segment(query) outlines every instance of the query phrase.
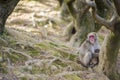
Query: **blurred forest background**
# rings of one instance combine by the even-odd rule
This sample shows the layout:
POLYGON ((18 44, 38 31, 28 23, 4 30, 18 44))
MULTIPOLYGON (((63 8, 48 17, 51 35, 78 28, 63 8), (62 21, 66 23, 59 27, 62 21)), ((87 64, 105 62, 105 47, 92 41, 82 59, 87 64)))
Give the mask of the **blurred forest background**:
POLYGON ((0 36, 0 80, 120 80, 120 26, 119 28, 120 20, 119 13, 120 11, 119 0, 96 0, 92 1, 87 0, 21 0, 15 3, 17 5, 14 10, 8 18, 6 17, 7 21, 2 25, 5 25, 5 30, 4 30, 3 26, 1 29, 2 17, 4 12, 7 8, 11 8, 9 4, 11 1, 11 4, 16 1, 2 0, 0 2, 0 29, 4 31, 0 36), (88 33, 93 31, 98 33, 99 40, 102 47, 101 52, 99 65, 94 68, 94 72, 82 66, 75 61, 78 56, 78 50, 83 41, 85 40, 88 33), (86 3, 85 1, 90 1, 86 3))

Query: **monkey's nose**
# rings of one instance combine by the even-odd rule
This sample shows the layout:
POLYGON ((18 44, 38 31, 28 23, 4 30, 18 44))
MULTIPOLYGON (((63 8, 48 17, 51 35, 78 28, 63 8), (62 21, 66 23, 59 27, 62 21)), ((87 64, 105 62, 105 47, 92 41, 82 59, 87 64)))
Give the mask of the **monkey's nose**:
POLYGON ((99 53, 100 51, 100 49, 95 49, 95 53, 99 53))

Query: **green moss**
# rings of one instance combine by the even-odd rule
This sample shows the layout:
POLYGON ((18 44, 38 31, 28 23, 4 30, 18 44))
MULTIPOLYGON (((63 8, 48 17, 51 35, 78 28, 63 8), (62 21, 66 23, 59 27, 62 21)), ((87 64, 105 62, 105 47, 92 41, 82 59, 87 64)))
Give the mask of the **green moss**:
POLYGON ((7 56, 10 58, 11 62, 15 63, 20 61, 21 62, 27 59, 25 58, 27 57, 22 56, 18 54, 17 55, 13 53, 12 53, 7 56))
POLYGON ((62 67, 66 67, 67 65, 68 64, 61 62, 63 61, 57 60, 56 61, 55 60, 53 64, 56 65, 60 65, 62 67))
POLYGON ((21 77, 21 79, 19 80, 29 80, 25 77, 21 77))
POLYGON ((110 80, 119 80, 120 79, 120 75, 113 72, 114 73, 112 73, 108 76, 110 80))
POLYGON ((64 58, 68 58, 70 54, 68 53, 63 53, 65 52, 61 53, 61 54, 64 58))
POLYGON ((40 73, 41 70, 43 70, 39 67, 35 66, 33 66, 31 71, 29 72, 32 74, 40 73))
POLYGON ((102 43, 104 39, 104 36, 100 35, 99 38, 100 43, 102 43))
POLYGON ((24 70, 23 71, 27 72, 31 71, 26 67, 22 69, 24 70))
POLYGON ((70 74, 72 75, 65 75, 64 77, 68 80, 83 80, 81 78, 74 74, 70 74))
POLYGON ((76 57, 75 55, 70 54, 69 56, 69 60, 70 60, 74 61, 76 57))
POLYGON ((51 52, 50 50, 51 54, 57 57, 66 58, 68 58, 70 54, 69 53, 65 53, 58 50, 51 50, 51 52))
POLYGON ((32 57, 40 55, 40 52, 36 50, 33 50, 29 51, 30 56, 32 56, 32 57))
POLYGON ((60 53, 56 51, 52 51, 52 55, 57 56, 55 57, 60 57, 62 55, 60 53))
POLYGON ((6 74, 7 72, 8 74, 6 64, 4 63, 0 63, 0 73, 6 74))
POLYGON ((43 42, 39 44, 36 44, 36 47, 38 47, 42 49, 46 49, 44 50, 49 49, 49 45, 46 45, 45 42, 43 42))
POLYGON ((52 42, 50 42, 48 43, 52 46, 54 46, 58 47, 58 45, 52 42))
POLYGON ((57 57, 66 58, 70 57, 70 60, 74 60, 75 56, 71 54, 71 55, 63 50, 64 51, 60 50, 59 49, 60 47, 61 49, 64 48, 64 49, 69 48, 64 45, 60 45, 53 42, 49 42, 45 41, 46 42, 43 42, 39 44, 37 44, 37 48, 38 47, 43 50, 44 50, 57 57), (57 49, 55 48, 59 48, 57 49))
POLYGON ((29 70, 30 74, 42 74, 40 73, 44 74, 48 74, 50 71, 50 69, 48 67, 46 70, 46 67, 42 67, 33 65, 31 70, 29 70))
POLYGON ((18 41, 12 40, 10 42, 11 45, 15 45, 17 42, 18 41))

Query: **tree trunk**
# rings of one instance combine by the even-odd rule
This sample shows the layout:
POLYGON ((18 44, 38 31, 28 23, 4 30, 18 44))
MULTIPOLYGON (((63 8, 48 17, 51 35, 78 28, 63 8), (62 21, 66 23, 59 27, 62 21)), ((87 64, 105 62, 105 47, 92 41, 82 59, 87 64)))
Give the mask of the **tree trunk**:
POLYGON ((89 7, 87 5, 83 4, 80 2, 82 0, 76 0, 75 4, 76 6, 76 10, 78 11, 75 15, 74 13, 75 17, 74 16, 75 27, 76 33, 71 37, 70 42, 71 45, 77 47, 79 47, 81 43, 85 40, 86 37, 89 32, 94 31, 95 27, 94 20, 90 12, 89 11, 89 7))
MULTIPOLYGON (((84 4, 83 5, 80 1, 82 0, 76 0, 76 4, 74 5, 76 5, 76 9, 81 12, 76 13, 76 16, 74 22, 75 20, 75 25, 76 33, 72 36, 70 40, 70 44, 73 46, 79 47, 83 41, 84 41, 86 37, 89 32, 94 32, 92 31, 97 32, 101 27, 101 25, 97 24, 93 18, 93 17, 89 10, 89 7, 84 4)), ((112 15, 111 14, 109 10, 108 5, 107 7, 104 3, 103 5, 104 1, 105 0, 95 0, 96 4, 97 4, 98 12, 98 13, 101 17, 108 18, 108 16, 112 15), (109 14, 104 14, 107 13, 109 14), (102 9, 101 7, 102 5, 102 9)))
POLYGON ((116 31, 117 32, 110 32, 106 37, 103 43, 103 45, 101 49, 100 56, 100 62, 98 68, 100 71, 104 72, 104 74, 106 74, 110 79, 111 80, 120 80, 120 74, 117 73, 116 67, 116 63, 118 54, 120 47, 120 33, 116 31))
MULTIPOLYGON (((117 67, 116 69, 117 64, 116 66, 119 51, 120 47, 120 23, 119 16, 116 18, 115 17, 115 22, 110 26, 108 26, 113 28, 112 32, 109 33, 106 37, 103 43, 100 54, 99 59, 100 57, 100 62, 98 66, 98 69, 101 71, 111 79, 109 80, 120 80, 120 73, 117 71, 119 71, 117 67)), ((120 10, 119 7, 120 9, 119 3, 120 1, 118 0, 113 0, 117 11, 118 13, 118 15, 120 15, 119 12, 120 14, 120 10)))
POLYGON ((80 45, 85 39, 88 33, 94 31, 95 29, 94 19, 93 18, 89 12, 85 14, 84 14, 82 18, 80 18, 80 15, 82 14, 79 13, 76 18, 75 22, 75 26, 76 32, 71 38, 70 42, 72 46, 79 47, 80 45))
POLYGON ((63 32, 64 40, 69 41, 72 35, 76 33, 76 31, 74 27, 74 22, 72 20, 66 27, 64 31, 63 32))
POLYGON ((17 4, 20 0, 0 0, 0 33, 1 35, 4 31, 6 21, 8 17, 12 12, 17 4))
POLYGON ((61 8, 60 12, 61 10, 60 14, 62 19, 67 20, 69 15, 70 15, 68 9, 66 2, 63 1, 61 7, 61 8))

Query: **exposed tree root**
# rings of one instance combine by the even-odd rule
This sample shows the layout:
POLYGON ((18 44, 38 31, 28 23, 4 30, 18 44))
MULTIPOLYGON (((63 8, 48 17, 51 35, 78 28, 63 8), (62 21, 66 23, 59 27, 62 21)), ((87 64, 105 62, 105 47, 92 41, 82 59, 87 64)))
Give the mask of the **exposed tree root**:
POLYGON ((13 73, 13 71, 11 63, 9 58, 7 58, 8 66, 7 65, 8 69, 8 74, 9 80, 18 80, 17 76, 13 73))
POLYGON ((1 50, 3 53, 9 53, 18 54, 23 56, 27 58, 28 59, 32 59, 32 57, 27 54, 23 52, 18 51, 14 49, 7 47, 2 47, 1 50))
POLYGON ((84 71, 67 71, 69 72, 66 71, 61 73, 60 73, 54 76, 56 77, 65 76, 65 75, 78 74, 83 74, 84 71))

